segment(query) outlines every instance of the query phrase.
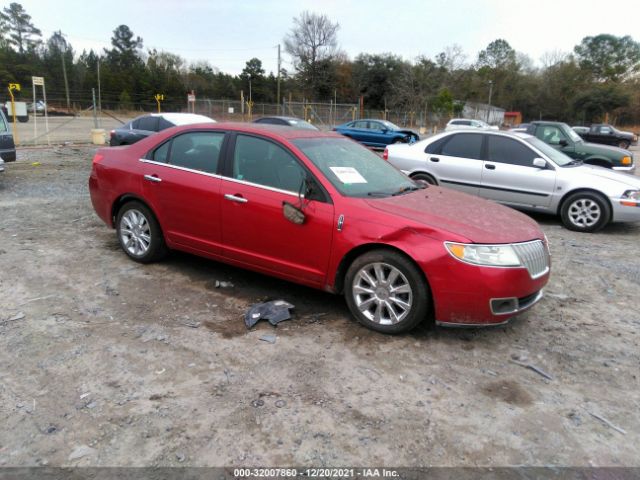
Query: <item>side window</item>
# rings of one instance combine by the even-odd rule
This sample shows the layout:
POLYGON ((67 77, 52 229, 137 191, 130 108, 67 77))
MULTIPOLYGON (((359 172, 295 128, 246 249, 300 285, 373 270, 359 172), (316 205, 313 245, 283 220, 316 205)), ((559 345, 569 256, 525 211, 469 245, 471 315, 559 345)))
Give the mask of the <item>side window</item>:
POLYGON ((353 123, 353 128, 367 129, 368 127, 368 122, 364 121, 358 121, 353 123))
POLYGON ((554 126, 546 126, 537 129, 536 134, 537 137, 546 143, 553 145, 558 145, 560 142, 560 140, 566 140, 565 136, 560 129, 554 126))
POLYGON ((369 122, 369 128, 372 130, 378 131, 382 131, 383 130, 383 126, 380 123, 376 122, 369 122))
POLYGON ((138 125, 137 129, 141 130, 150 131, 158 131, 158 118, 156 117, 149 116, 138 119, 138 125))
POLYGON ((449 139, 449 137, 444 137, 428 145, 425 149, 425 153, 436 154, 440 154, 441 152, 442 147, 449 139))
POLYGON ((8 130, 7 126, 4 120, 4 118, 2 114, 0 114, 0 133, 7 132, 8 130))
POLYGON ((220 151, 224 137, 224 133, 220 132, 191 132, 177 136, 172 140, 171 153, 168 164, 174 165, 210 173, 216 173, 217 170, 220 151))
POLYGON ((600 127, 600 133, 603 134, 611 134, 612 132, 611 128, 607 126, 604 126, 600 127))
POLYGON ((141 119, 136 119, 125 125, 125 128, 132 129, 139 129, 139 126, 138 126, 141 119))
POLYGON ((297 193, 300 191, 305 175, 305 170, 293 156, 283 148, 270 141, 255 137, 243 135, 237 135, 233 163, 233 178, 242 180, 261 185, 297 193))
POLYGON ((152 160, 157 162, 166 163, 168 158, 169 149, 172 141, 168 141, 163 144, 155 149, 153 152, 148 158, 152 160))
POLYGON ((441 155, 474 159, 481 159, 481 151, 483 138, 482 134, 464 133, 451 136, 447 142, 443 146, 441 150, 441 155))
POLYGON ((487 160, 490 161, 522 166, 532 167, 533 159, 537 157, 534 151, 517 141, 510 138, 494 135, 488 135, 487 160))

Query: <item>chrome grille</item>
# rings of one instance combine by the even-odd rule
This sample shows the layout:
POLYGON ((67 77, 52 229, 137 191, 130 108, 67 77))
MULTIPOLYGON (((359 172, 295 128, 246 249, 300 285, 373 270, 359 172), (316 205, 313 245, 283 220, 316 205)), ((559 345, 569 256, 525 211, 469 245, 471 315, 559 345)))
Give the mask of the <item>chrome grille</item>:
POLYGON ((527 269, 531 277, 535 279, 545 274, 549 269, 549 255, 547 249, 542 241, 538 240, 536 241, 512 245, 521 262, 527 269))

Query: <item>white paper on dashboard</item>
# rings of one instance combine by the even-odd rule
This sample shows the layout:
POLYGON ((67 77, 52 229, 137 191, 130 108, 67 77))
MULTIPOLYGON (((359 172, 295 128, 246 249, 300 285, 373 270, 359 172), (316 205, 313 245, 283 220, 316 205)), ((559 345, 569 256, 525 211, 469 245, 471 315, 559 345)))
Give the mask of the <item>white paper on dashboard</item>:
POLYGON ((367 183, 366 179, 353 167, 329 167, 332 171, 338 178, 342 183, 347 184, 367 183))

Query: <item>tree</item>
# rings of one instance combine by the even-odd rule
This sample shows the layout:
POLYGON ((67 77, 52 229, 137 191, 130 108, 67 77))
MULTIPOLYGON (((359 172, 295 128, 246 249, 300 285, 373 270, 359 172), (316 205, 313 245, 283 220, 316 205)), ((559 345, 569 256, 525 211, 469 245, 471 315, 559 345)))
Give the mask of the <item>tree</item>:
POLYGON ((306 90, 314 96, 318 93, 320 80, 323 76, 321 65, 326 66, 328 61, 333 60, 336 54, 337 44, 337 32, 340 24, 331 22, 327 15, 321 15, 305 11, 297 18, 293 18, 294 26, 284 40, 285 51, 292 56, 295 68, 298 73, 299 79, 302 85, 307 86, 306 90))
POLYGON ((487 47, 479 53, 478 60, 478 66, 481 68, 488 68, 493 70, 498 69, 508 69, 516 64, 516 52, 505 39, 497 39, 490 43, 487 47))
POLYGON ((621 107, 628 105, 630 98, 618 85, 614 84, 608 85, 598 85, 577 95, 574 101, 574 109, 578 112, 582 112, 584 120, 593 121, 602 120, 605 113, 610 112, 621 107))
POLYGON ((355 84, 357 93, 363 95, 368 108, 381 109, 385 107, 385 102, 390 102, 394 92, 394 86, 399 83, 402 75, 406 68, 409 64, 400 57, 387 52, 386 54, 361 54, 357 56, 353 64, 353 80, 355 84))
POLYGON ((41 36, 41 31, 34 26, 31 22, 31 16, 27 14, 21 5, 17 3, 11 3, 8 8, 6 6, 0 14, 0 38, 4 29, 4 34, 8 33, 6 40, 8 44, 16 48, 19 53, 22 54, 29 50, 33 50, 40 44, 40 40, 35 38, 41 36))
POLYGON ((616 82, 626 79, 640 71, 640 43, 633 40, 630 36, 618 37, 608 34, 601 34, 594 37, 586 37, 574 48, 580 67, 590 72, 595 81, 602 82, 611 81, 616 82))
POLYGON ((251 93, 252 101, 256 99, 260 101, 264 100, 265 93, 264 89, 265 85, 265 71, 262 67, 262 61, 254 57, 246 62, 245 66, 242 72, 239 76, 242 81, 243 90, 248 100, 249 94, 249 87, 251 84, 251 93))

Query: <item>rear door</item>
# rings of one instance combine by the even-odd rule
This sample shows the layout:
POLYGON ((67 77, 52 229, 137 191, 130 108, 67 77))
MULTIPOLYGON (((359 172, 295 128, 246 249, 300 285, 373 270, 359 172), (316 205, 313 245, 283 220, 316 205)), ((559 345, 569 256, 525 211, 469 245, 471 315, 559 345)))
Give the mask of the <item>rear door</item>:
POLYGON ((318 286, 324 285, 332 241, 334 209, 330 199, 314 200, 302 199, 306 218, 303 224, 295 224, 285 218, 283 212, 283 202, 300 205, 301 200, 299 196, 305 177, 312 178, 311 174, 297 157, 282 145, 272 140, 257 135, 237 134, 233 140, 221 187, 221 210, 223 253, 228 259, 267 273, 275 273, 288 279, 318 286))
POLYGON ((547 207, 551 201, 551 196, 554 191, 556 179, 556 172, 554 167, 547 162, 547 169, 538 168, 533 166, 533 159, 540 157, 533 149, 518 140, 504 136, 487 134, 486 153, 486 159, 483 163, 481 196, 496 201, 513 205, 529 207, 547 207))
POLYGON ((220 246, 220 177, 218 173, 220 154, 224 144, 225 133, 213 131, 195 131, 180 134, 159 146, 143 160, 143 181, 145 197, 149 200, 157 214, 165 235, 169 241, 183 247, 205 253, 218 255, 221 251, 220 246))
POLYGON ((469 133, 458 133, 448 136, 439 146, 434 153, 427 153, 427 161, 429 170, 436 174, 438 182, 443 186, 477 195, 481 184, 482 168, 482 153, 483 133, 467 132, 469 133))

